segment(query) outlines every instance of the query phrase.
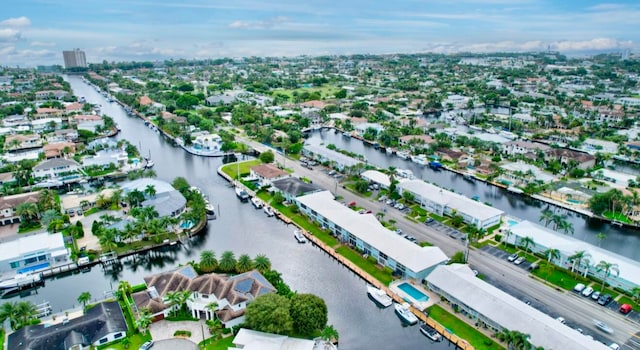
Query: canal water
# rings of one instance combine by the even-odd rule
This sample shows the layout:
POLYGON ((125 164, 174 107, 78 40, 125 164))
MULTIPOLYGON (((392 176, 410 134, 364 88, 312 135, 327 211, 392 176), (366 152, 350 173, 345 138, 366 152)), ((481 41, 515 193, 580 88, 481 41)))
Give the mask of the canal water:
MULTIPOLYGON (((308 138, 325 145, 333 144, 338 148, 364 155, 368 163, 383 168, 392 167, 411 170, 415 176, 444 188, 454 190, 469 197, 478 196, 479 201, 489 203, 493 206, 502 210, 508 215, 538 223, 542 212, 548 205, 539 201, 519 195, 512 194, 503 189, 478 181, 468 181, 458 174, 444 170, 436 171, 428 167, 419 165, 411 161, 402 159, 394 155, 389 155, 357 139, 346 137, 331 130, 313 131, 308 138)), ((640 231, 621 229, 608 224, 588 219, 580 215, 555 206, 550 207, 557 212, 568 216, 567 220, 573 225, 575 232, 574 237, 603 248, 640 262, 640 258, 640 231), (605 233, 607 237, 600 243, 596 237, 599 232, 605 233)))
POLYGON ((79 305, 77 298, 82 292, 89 291, 94 299, 101 299, 107 292, 117 288, 118 281, 126 280, 133 284, 142 283, 145 276, 174 268, 191 260, 197 261, 202 250, 207 249, 215 251, 219 257, 224 250, 231 250, 237 255, 245 253, 250 255, 265 254, 271 259, 273 267, 281 272, 286 283, 301 293, 312 293, 320 296, 326 301, 329 313, 329 323, 334 325, 340 334, 340 349, 442 349, 455 348, 444 342, 434 344, 420 333, 417 326, 403 327, 392 307, 380 310, 367 298, 365 282, 319 249, 308 244, 302 245, 297 243, 293 236, 293 228, 273 218, 268 218, 263 212, 237 200, 235 193, 215 171, 221 163, 221 158, 207 158, 193 156, 171 145, 137 118, 128 116, 118 104, 109 102, 78 77, 68 77, 75 94, 86 98, 88 102, 102 105, 102 112, 112 117, 123 131, 118 136, 141 148, 141 154, 151 154, 159 180, 170 181, 179 176, 185 177, 191 184, 202 189, 219 211, 218 219, 209 223, 206 235, 192 239, 188 244, 173 251, 156 251, 122 260, 122 269, 105 270, 99 265, 84 273, 78 273, 47 280, 45 286, 31 295, 21 297, 35 303, 50 302, 55 313, 79 305))

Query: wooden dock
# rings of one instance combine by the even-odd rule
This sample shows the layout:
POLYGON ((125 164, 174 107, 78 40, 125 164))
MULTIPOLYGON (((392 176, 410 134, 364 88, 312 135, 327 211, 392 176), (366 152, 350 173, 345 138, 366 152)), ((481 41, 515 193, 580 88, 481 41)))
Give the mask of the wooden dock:
MULTIPOLYGON (((78 269, 79 267, 78 263, 73 262, 75 263, 64 264, 66 265, 61 265, 49 268, 41 272, 43 278, 49 278, 62 273, 74 271, 78 269)), ((82 266, 90 266, 90 264, 86 264, 82 266)))

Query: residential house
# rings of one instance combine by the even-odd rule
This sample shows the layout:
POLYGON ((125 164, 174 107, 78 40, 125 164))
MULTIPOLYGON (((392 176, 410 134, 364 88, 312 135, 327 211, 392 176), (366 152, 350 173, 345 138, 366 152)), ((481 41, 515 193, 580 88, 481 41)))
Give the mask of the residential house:
POLYGON ((42 140, 39 134, 17 134, 13 135, 7 135, 5 138, 5 151, 18 151, 22 150, 38 148, 42 146, 42 140))
POLYGON ((400 146, 404 146, 410 144, 423 145, 428 146, 436 142, 431 136, 427 135, 407 135, 399 137, 399 144, 400 146))
MULTIPOLYGON (((316 346, 316 342, 313 340, 294 338, 282 335, 267 333, 241 328, 238 332, 233 341, 233 347, 229 347, 228 350, 267 350, 318 350, 322 348, 316 346)), ((329 346, 328 350, 335 349, 330 347, 329 346)))
POLYGON ((296 177, 288 177, 283 179, 272 181, 272 189, 282 194, 287 202, 292 202, 296 197, 324 190, 324 189, 314 184, 305 182, 296 177))
MULTIPOLYGON (((40 196, 39 192, 28 192, 20 194, 0 197, 0 225, 8 225, 15 224, 20 222, 20 218, 16 212, 16 208, 21 204, 25 203, 29 203, 38 204, 40 196)), ((10 178, 13 178, 12 172, 7 174, 11 174, 10 178)), ((3 183, 7 181, 9 180, 4 180, 3 183)))
POLYGON ((383 131, 384 131, 384 127, 381 125, 377 123, 371 123, 366 122, 362 123, 359 123, 354 126, 355 131, 361 136, 365 135, 369 129, 375 130, 376 134, 376 135, 383 131))
POLYGON ((346 167, 351 167, 364 163, 361 161, 336 151, 328 149, 324 146, 319 144, 313 139, 306 141, 302 151, 305 156, 321 163, 327 163, 332 167, 342 171, 346 167))
POLYGON ((179 124, 184 124, 188 121, 187 120, 185 117, 181 117, 169 112, 163 111, 162 113, 161 111, 161 116, 164 120, 168 122, 170 121, 174 121, 179 124))
POLYGON ((142 178, 122 184, 121 186, 124 195, 134 190, 137 190, 144 193, 149 186, 153 187, 155 191, 154 195, 147 194, 145 200, 140 204, 143 206, 150 206, 154 208, 160 217, 175 217, 181 214, 186 209, 186 199, 180 192, 175 189, 167 182, 149 178, 142 178))
POLYGON ((76 179, 81 176, 80 169, 81 167, 79 163, 71 159, 56 158, 44 160, 32 168, 34 177, 61 181, 63 182, 76 179))
POLYGON ((280 169, 273 164, 260 164, 250 168, 250 177, 258 180, 259 187, 267 186, 271 186, 272 182, 291 176, 288 172, 280 169))
POLYGON ((56 130, 50 134, 46 136, 47 142, 51 143, 64 142, 64 141, 73 142, 77 141, 79 136, 76 129, 62 129, 56 130))
POLYGON ((54 324, 40 324, 26 326, 8 335, 8 348, 15 350, 81 350, 101 346, 126 337, 128 329, 122 309, 117 301, 100 302, 88 309, 85 314, 77 318, 61 320, 54 324))
POLYGON ((79 113, 83 111, 84 103, 74 102, 65 105, 65 112, 69 114, 72 113, 79 113))
POLYGON ((69 95, 69 92, 62 90, 41 90, 43 91, 38 91, 34 93, 36 99, 41 100, 43 100, 53 98, 60 100, 69 95))
POLYGON ((218 95, 209 96, 206 100, 206 104, 210 106, 224 105, 228 105, 232 103, 236 100, 236 97, 225 94, 216 94, 218 95))
POLYGON ((97 129, 104 127, 104 121, 102 117, 97 115, 77 115, 73 117, 73 122, 77 125, 77 129, 80 130, 91 131, 89 132, 95 133, 97 129))
POLYGON ((70 252, 65 246, 64 239, 62 233, 49 234, 48 232, 34 234, 25 236, 18 236, 14 239, 0 243, 0 273, 14 274, 17 273, 26 273, 41 270, 70 262, 70 252))
POLYGON ((43 150, 47 159, 54 158, 59 158, 65 155, 73 155, 75 152, 75 143, 71 142, 60 142, 56 143, 51 143, 43 146, 43 150))
POLYGON ((388 175, 379 171, 375 170, 367 170, 359 174, 361 178, 367 181, 371 184, 375 184, 379 185, 383 189, 389 189, 391 183, 388 175))
POLYGON ((512 141, 506 142, 502 144, 502 152, 507 155, 526 154, 536 154, 538 151, 545 152, 551 149, 551 147, 547 145, 535 142, 525 141, 517 140, 519 141, 512 141))
POLYGON ((2 186, 5 184, 15 183, 16 180, 13 172, 7 172, 3 173, 0 173, 0 186, 2 186))
POLYGON ((40 108, 37 108, 36 111, 35 115, 32 117, 35 119, 53 117, 58 117, 62 116, 64 111, 60 109, 44 107, 40 108))
POLYGON ((572 161, 576 162, 578 167, 581 169, 586 169, 594 167, 596 159, 595 156, 585 153, 568 149, 560 148, 552 148, 547 150, 545 154, 545 161, 548 162, 554 159, 559 160, 562 164, 567 165, 572 161))
POLYGON ((173 308, 166 299, 168 293, 187 290, 192 292, 191 298, 186 305, 194 318, 219 319, 227 329, 244 322, 246 308, 255 298, 268 293, 275 293, 276 289, 256 270, 233 276, 213 273, 198 275, 191 265, 187 265, 174 270, 145 277, 146 290, 131 294, 137 309, 149 309, 155 319, 162 319, 168 316, 173 308), (210 308, 215 302, 215 309, 210 308))
POLYGON ((342 242, 354 247, 359 251, 373 258, 381 265, 392 269, 394 273, 402 277, 421 281, 437 266, 443 264, 447 261, 447 256, 437 247, 422 247, 396 234, 381 224, 373 214, 361 214, 335 200, 330 191, 321 191, 298 197, 294 199, 301 212, 315 222, 328 230, 342 242))

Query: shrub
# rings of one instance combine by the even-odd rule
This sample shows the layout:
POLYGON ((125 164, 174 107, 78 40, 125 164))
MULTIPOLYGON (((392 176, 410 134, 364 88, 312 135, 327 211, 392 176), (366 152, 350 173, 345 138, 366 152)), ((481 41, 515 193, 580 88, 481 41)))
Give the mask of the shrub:
POLYGON ((187 330, 177 330, 174 332, 174 336, 177 337, 182 336, 186 337, 190 337, 191 336, 191 332, 187 330))
POLYGON ((497 234, 493 237, 495 237, 495 241, 500 242, 502 241, 502 235, 497 234))

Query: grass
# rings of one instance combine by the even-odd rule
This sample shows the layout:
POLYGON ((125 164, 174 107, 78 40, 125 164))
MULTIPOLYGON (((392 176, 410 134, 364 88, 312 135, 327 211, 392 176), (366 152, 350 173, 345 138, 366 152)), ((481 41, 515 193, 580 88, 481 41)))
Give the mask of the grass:
POLYGON ((634 223, 628 217, 621 213, 617 212, 614 213, 610 211, 604 211, 602 215, 607 218, 613 220, 619 221, 625 223, 634 223))
POLYGON ((541 278, 559 287, 569 291, 573 289, 577 283, 582 283, 587 284, 590 282, 589 280, 577 275, 575 275, 568 271, 557 267, 554 267, 553 271, 550 273, 542 267, 538 269, 533 271, 532 274, 541 278))
MULTIPOLYGON (((147 334, 148 335, 143 335, 139 333, 137 334, 131 335, 127 337, 129 340, 129 345, 128 350, 137 349, 146 341, 151 340, 151 336, 147 334)), ((105 349, 124 350, 126 349, 122 343, 122 340, 116 343, 107 344, 103 346, 98 347, 97 349, 105 349)))
POLYGON ((336 249, 336 251, 343 256, 368 273, 379 281, 386 285, 393 281, 393 277, 388 270, 381 269, 378 265, 372 263, 366 259, 360 254, 352 249, 346 246, 342 246, 336 249))
POLYGON ((86 216, 87 216, 101 211, 102 209, 94 207, 95 208, 92 208, 88 210, 83 213, 85 217, 86 216))
POLYGON ((428 216, 440 222, 442 222, 446 220, 446 218, 437 214, 433 213, 428 213, 428 216))
POLYGON ((296 91, 300 94, 305 91, 309 93, 319 91, 322 98, 327 97, 335 94, 340 89, 332 85, 326 84, 318 87, 311 87, 305 88, 305 87, 294 89, 275 89, 271 91, 273 97, 277 94, 283 94, 288 96, 292 99, 293 92, 296 91))
POLYGON ((205 349, 208 350, 227 350, 228 348, 233 346, 233 341, 234 337, 233 336, 229 336, 229 337, 218 339, 220 340, 211 341, 208 339, 204 342, 199 343, 199 349, 205 342, 206 346, 205 349))
POLYGON ((633 301, 634 300, 627 296, 622 296, 618 301, 619 304, 628 304, 632 306, 633 310, 637 311, 636 312, 640 310, 640 305, 637 303, 633 301))
POLYGON ((2 341, 0 343, 0 350, 4 350, 5 330, 0 328, 0 338, 2 341))
POLYGON ((465 340, 475 348, 478 349, 505 349, 496 342, 473 327, 447 311, 438 305, 434 305, 428 308, 429 316, 430 317, 452 332, 457 336, 465 340))
POLYGON ((250 168, 257 165, 261 165, 261 161, 257 159, 251 160, 238 163, 240 164, 235 163, 231 163, 226 165, 222 167, 222 171, 234 179, 238 178, 238 175, 242 176, 244 174, 250 174, 250 168))

